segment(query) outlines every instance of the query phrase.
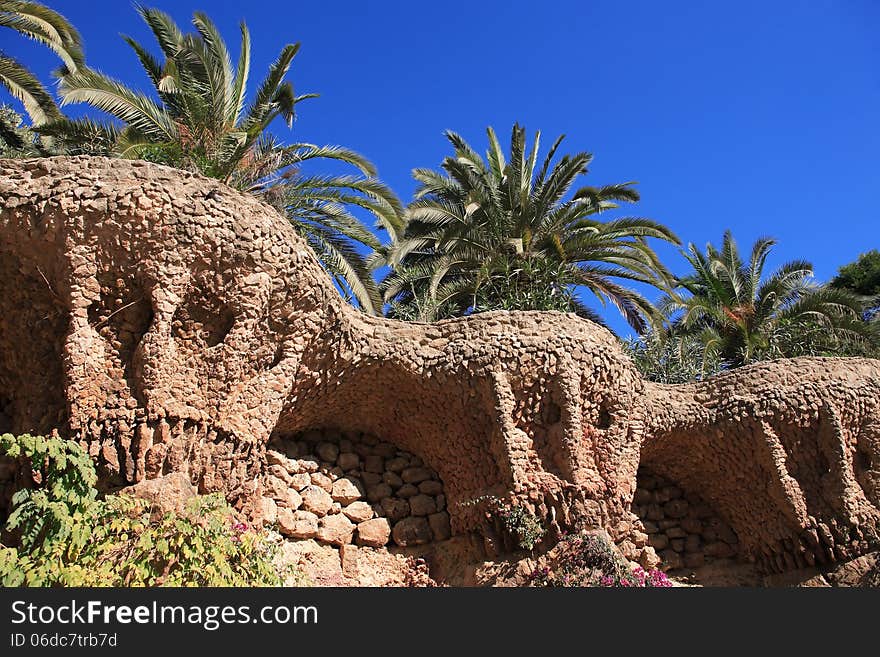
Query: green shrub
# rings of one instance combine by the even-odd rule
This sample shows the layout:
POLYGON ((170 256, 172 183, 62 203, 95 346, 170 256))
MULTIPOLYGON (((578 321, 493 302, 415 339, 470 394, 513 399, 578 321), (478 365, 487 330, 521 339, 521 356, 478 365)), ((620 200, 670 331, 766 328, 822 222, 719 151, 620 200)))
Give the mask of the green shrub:
POLYGON ((508 503, 493 495, 485 495, 463 503, 462 506, 486 505, 489 517, 497 519, 505 533, 512 538, 515 545, 520 549, 531 550, 540 542, 546 533, 546 529, 539 518, 522 506, 508 503))
POLYGON ((13 497, 13 509, 5 528, 19 539, 17 547, 0 546, 0 582, 4 586, 266 586, 283 584, 288 572, 276 564, 279 543, 235 520, 232 510, 219 494, 192 498, 183 513, 156 514, 148 502, 123 494, 99 498, 95 485, 97 479, 91 459, 75 442, 27 435, 17 437, 7 434, 0 436, 0 452, 16 458, 28 458, 35 473, 36 487, 19 490, 13 497))

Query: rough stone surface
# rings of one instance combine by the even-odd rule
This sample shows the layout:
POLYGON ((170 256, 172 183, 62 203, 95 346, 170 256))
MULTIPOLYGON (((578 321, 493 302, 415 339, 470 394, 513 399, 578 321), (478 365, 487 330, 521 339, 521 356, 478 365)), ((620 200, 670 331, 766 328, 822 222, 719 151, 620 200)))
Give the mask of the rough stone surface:
POLYGON ((381 547, 387 544, 389 540, 391 532, 391 528, 386 518, 374 518, 357 524, 357 541, 359 545, 363 545, 371 547, 381 547))
MULTIPOLYGON (((631 540, 640 529, 631 511, 639 463, 685 490, 699 494, 739 539, 738 551, 769 573, 848 560, 877 548, 880 508, 880 362, 869 359, 800 358, 756 364, 689 385, 666 386, 645 382, 607 329, 566 313, 492 312, 430 324, 407 323, 366 316, 344 303, 307 245, 274 210, 211 179, 141 162, 81 157, 0 161, 0 393, 0 431, 60 434, 83 444, 98 465, 102 488, 112 489, 181 472, 203 492, 221 491, 245 513, 257 515, 269 466, 286 464, 265 454, 270 439, 304 435, 278 452, 299 461, 287 471, 332 474, 341 440, 362 439, 351 449, 415 485, 434 478, 442 482, 453 534, 486 531, 484 512, 466 502, 488 495, 514 500, 550 522, 550 537, 575 524, 602 526, 639 561, 651 556, 631 540), (326 458, 305 459, 321 441, 326 458)), ((409 517, 393 526, 405 543, 431 537, 428 521, 409 517)), ((666 501, 651 504, 646 520, 667 518, 666 501)), ((363 484, 391 488, 378 473, 363 472, 363 484)))
POLYGON ((424 544, 430 542, 432 538, 431 530, 428 522, 424 517, 412 517, 403 519, 395 524, 392 531, 395 543, 401 546, 412 546, 424 544))
POLYGON ((187 501, 197 495, 197 490, 191 483, 186 475, 182 473, 174 473, 152 480, 145 480, 127 488, 125 492, 148 501, 158 510, 162 512, 180 512, 184 511, 187 501))
POLYGON ((319 520, 317 538, 320 541, 334 545, 343 545, 351 542, 352 536, 356 526, 343 514, 328 515, 319 520))

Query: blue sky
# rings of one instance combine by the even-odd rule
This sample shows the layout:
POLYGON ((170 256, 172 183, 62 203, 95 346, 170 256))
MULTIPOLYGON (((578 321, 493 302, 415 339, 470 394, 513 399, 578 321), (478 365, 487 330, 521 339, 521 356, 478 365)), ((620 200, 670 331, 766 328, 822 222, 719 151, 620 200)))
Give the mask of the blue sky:
MULTIPOLYGON (((878 244, 877 194, 880 189, 880 39, 880 4, 873 0, 693 2, 681 1, 433 2, 227 2, 215 0, 155 0, 146 4, 162 8, 187 27, 193 11, 203 9, 214 19, 237 55, 239 20, 246 19, 253 39, 252 85, 258 82, 285 42, 303 42, 290 74, 298 93, 317 91, 322 97, 302 104, 292 132, 279 125, 276 133, 284 139, 347 145, 375 161, 382 176, 406 202, 415 188, 409 172, 416 166, 436 167, 448 151, 442 132, 452 128, 483 151, 487 124, 506 136, 515 121, 542 132, 547 147, 558 134, 567 134, 565 151, 589 151, 596 155, 585 185, 637 180, 643 200, 628 212, 665 222, 686 242, 719 242, 724 229, 731 228, 744 251, 761 234, 780 240, 768 265, 803 257, 814 263, 818 280, 831 277, 839 266, 878 244)), ((88 64, 132 85, 148 85, 121 32, 152 45, 152 38, 129 2, 122 0, 50 0, 46 3, 68 17, 84 35, 88 64)), ((46 80, 57 62, 43 49, 4 30, 1 47, 21 59, 46 80)), ((684 273, 683 261, 675 248, 661 246, 657 249, 672 271, 684 273)), ((604 313, 613 329, 625 335, 629 330, 612 309, 604 313)))

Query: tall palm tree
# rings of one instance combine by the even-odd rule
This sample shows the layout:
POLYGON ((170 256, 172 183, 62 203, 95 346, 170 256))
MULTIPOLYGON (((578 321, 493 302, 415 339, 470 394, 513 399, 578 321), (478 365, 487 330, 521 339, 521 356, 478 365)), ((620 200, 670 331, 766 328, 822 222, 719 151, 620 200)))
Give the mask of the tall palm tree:
POLYGON ((42 128, 44 134, 60 135, 73 142, 80 132, 90 134, 99 128, 114 140, 118 156, 146 159, 200 172, 263 197, 278 207, 316 250, 320 259, 345 293, 369 313, 376 313, 383 304, 362 252, 379 247, 378 239, 346 207, 359 206, 376 216, 379 226, 395 237, 402 228, 403 209, 392 191, 377 180, 375 167, 362 156, 346 148, 299 143, 284 147, 268 132, 271 122, 280 117, 290 128, 295 116, 295 105, 316 94, 295 95, 292 84, 285 79, 300 44, 285 45, 248 105, 246 98, 250 66, 250 36, 246 25, 241 22, 241 49, 235 66, 223 38, 212 21, 204 13, 194 13, 195 33, 184 33, 170 16, 158 10, 138 6, 138 12, 150 28, 161 49, 161 59, 130 37, 123 37, 135 53, 151 81, 156 99, 86 67, 62 78, 59 90, 63 105, 84 101, 121 121, 124 127, 90 121, 62 121, 42 128), (316 158, 335 160, 354 167, 359 175, 303 176, 299 165, 316 158))
MULTIPOLYGON (((39 3, 20 0, 0 0, 0 27, 7 27, 50 48, 62 61, 61 74, 76 72, 84 60, 80 35, 72 25, 60 14, 39 3)), ((32 125, 36 126, 61 118, 61 114, 51 94, 32 72, 20 62, 0 50, 0 84, 14 97, 22 103, 32 125)), ((21 147, 16 140, 14 126, 0 120, 0 136, 6 140, 13 139, 13 147, 21 147)))
POLYGON ((418 168, 412 173, 420 185, 409 208, 405 235, 386 253, 385 263, 393 269, 383 282, 384 295, 394 315, 429 320, 497 307, 571 310, 595 319, 595 314, 578 301, 573 291, 582 288, 617 307, 631 325, 641 332, 658 313, 644 297, 614 279, 632 280, 663 287, 672 279, 646 240, 651 237, 678 244, 678 239, 668 228, 648 219, 631 217, 603 220, 598 216, 622 203, 640 199, 631 182, 597 187, 584 186, 567 195, 579 177, 587 173, 592 157, 588 152, 564 156, 552 163, 563 138, 557 138, 538 168, 539 132, 526 150, 526 130, 516 124, 512 131, 508 161, 491 126, 488 130, 489 147, 484 160, 464 139, 452 131, 445 133, 455 152, 441 162, 442 172, 418 168))
POLYGON ((702 343, 706 354, 722 358, 729 366, 736 367, 766 358, 812 354, 831 355, 852 345, 870 346, 876 339, 876 332, 860 316, 860 298, 848 292, 818 285, 812 281, 813 267, 809 262, 797 260, 786 263, 768 276, 763 275, 766 260, 776 241, 770 238, 759 238, 753 246, 748 261, 743 260, 731 232, 726 231, 720 251, 709 243, 704 254, 691 243, 683 254, 693 269, 692 273, 678 280, 681 290, 670 293, 661 300, 659 307, 671 320, 672 336, 697 336, 702 343))

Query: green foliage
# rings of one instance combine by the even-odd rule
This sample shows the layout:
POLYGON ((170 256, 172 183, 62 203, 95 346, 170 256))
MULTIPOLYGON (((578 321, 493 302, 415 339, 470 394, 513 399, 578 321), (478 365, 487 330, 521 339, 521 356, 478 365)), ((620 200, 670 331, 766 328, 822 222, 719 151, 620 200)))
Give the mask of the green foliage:
POLYGON ((0 547, 0 583, 7 586, 254 586, 283 584, 287 572, 276 566, 277 543, 235 521, 231 507, 217 494, 192 498, 183 513, 159 513, 146 502, 126 495, 111 495, 98 500, 94 467, 88 455, 75 443, 52 437, 0 435, 0 453, 29 461, 39 485, 16 492, 6 529, 21 538, 17 547, 0 547))
POLYGON ((542 540, 546 533, 546 529, 540 519, 521 505, 512 504, 493 495, 485 495, 463 502, 461 506, 485 506, 489 518, 496 519, 500 524, 503 531, 510 537, 518 548, 531 551, 542 540))
POLYGON ((279 210, 306 240, 344 295, 372 315, 381 311, 382 301, 364 250, 376 251, 381 248, 378 238, 349 208, 360 207, 376 217, 377 227, 396 239, 403 229, 403 206, 391 190, 377 179, 375 167, 362 155, 339 146, 298 143, 283 146, 269 132, 269 125, 279 117, 290 127, 296 115, 296 105, 316 94, 296 95, 292 84, 286 78, 301 44, 286 44, 257 88, 250 104, 245 102, 251 62, 251 39, 246 24, 240 24, 241 47, 235 66, 223 37, 208 16, 197 11, 192 18, 195 33, 185 33, 169 15, 156 9, 138 7, 138 11, 151 30, 162 52, 159 58, 131 37, 125 37, 151 82, 153 94, 147 95, 95 70, 84 68, 63 77, 59 88, 63 104, 86 103, 111 115, 123 126, 84 120, 58 120, 40 128, 42 134, 54 136, 73 146, 86 147, 79 140, 112 144, 115 154, 198 172, 255 195, 279 210), (304 164, 315 159, 330 160, 355 168, 355 175, 308 176, 299 169, 304 164))
POLYGON ((393 269, 382 283, 384 297, 396 317, 416 317, 424 321, 500 308, 573 310, 594 319, 595 315, 577 302, 574 292, 580 288, 617 307, 631 325, 642 331, 658 314, 646 299, 614 279, 634 280, 665 288, 672 278, 647 242, 650 238, 679 243, 670 229, 646 218, 626 217, 603 221, 600 214, 639 199, 632 182, 571 190, 579 177, 586 174, 593 155, 584 152, 553 160, 563 138, 557 139, 538 167, 539 132, 527 149, 525 128, 513 126, 508 162, 492 129, 488 128, 489 148, 484 159, 456 133, 446 132, 455 154, 442 160, 442 172, 416 168, 412 174, 420 184, 414 202, 409 205, 405 234, 385 254, 384 263, 393 269))
POLYGON ((830 286, 839 289, 848 290, 856 294, 866 296, 873 296, 880 295, 880 251, 873 249, 860 255, 856 261, 840 267, 838 273, 830 282, 830 286))
MULTIPOLYGON (((61 59, 63 66, 59 74, 74 73, 84 62, 80 36, 73 26, 60 14, 39 3, 25 0, 0 0, 0 27, 6 27, 49 48, 61 59)), ((32 72, 17 60, 0 51, 0 84, 15 98, 21 102, 34 126, 61 119, 61 114, 52 96, 32 72)))
POLYGON ((676 335, 667 331, 656 331, 634 338, 629 338, 623 342, 624 350, 629 354, 637 368, 646 379, 661 383, 686 383, 703 379, 722 370, 723 362, 719 360, 715 351, 707 348, 697 337, 676 335))
POLYGON ((786 263, 768 276, 763 275, 765 263, 775 241, 769 238, 761 238, 754 245, 747 261, 742 258, 731 233, 726 231, 721 250, 708 243, 704 254, 691 243, 683 254, 693 269, 692 273, 678 280, 679 290, 671 292, 658 304, 671 323, 670 335, 697 339, 708 353, 732 367, 770 358, 803 355, 848 355, 872 353, 878 347, 877 327, 863 320, 861 301, 857 296, 844 290, 819 286, 812 281, 813 265, 801 260, 786 263))

